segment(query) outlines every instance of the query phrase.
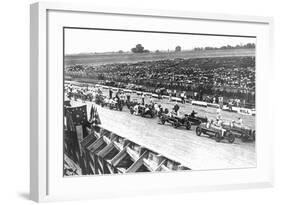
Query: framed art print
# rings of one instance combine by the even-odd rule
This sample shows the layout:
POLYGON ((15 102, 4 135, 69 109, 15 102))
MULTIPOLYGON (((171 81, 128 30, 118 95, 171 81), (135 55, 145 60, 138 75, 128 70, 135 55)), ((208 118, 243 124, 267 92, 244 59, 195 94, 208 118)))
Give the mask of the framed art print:
POLYGON ((271 97, 267 90, 271 88, 270 73, 273 69, 272 64, 272 19, 267 17, 257 17, 198 13, 179 11, 162 11, 114 8, 97 8, 93 5, 82 5, 47 3, 31 4, 31 181, 31 199, 37 201, 63 200, 134 195, 141 194, 164 193, 272 186, 273 180, 272 147, 273 141, 269 122, 272 117, 264 108, 271 106, 271 97))

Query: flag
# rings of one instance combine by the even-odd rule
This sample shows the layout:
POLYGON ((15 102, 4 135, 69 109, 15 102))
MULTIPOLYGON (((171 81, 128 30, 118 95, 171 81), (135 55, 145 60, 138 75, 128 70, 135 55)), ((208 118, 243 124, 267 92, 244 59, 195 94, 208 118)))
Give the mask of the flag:
POLYGON ((95 116, 96 124, 101 124, 101 121, 99 115, 97 111, 97 109, 95 106, 95 116))
POLYGON ((86 125, 87 123, 87 109, 86 105, 85 105, 78 107, 74 107, 66 108, 66 113, 70 118, 71 116, 72 122, 74 127, 80 125, 86 125))
POLYGON ((94 119, 94 111, 95 113, 94 109, 93 104, 90 111, 90 115, 89 122, 92 123, 94 119))
POLYGON ((89 122, 92 124, 96 125, 101 124, 101 121, 99 115, 97 111, 97 108, 92 105, 90 113, 90 117, 89 122))
POLYGON ((72 117, 70 113, 66 111, 65 114, 66 120, 66 124, 67 130, 74 132, 75 131, 75 127, 73 122, 72 117))

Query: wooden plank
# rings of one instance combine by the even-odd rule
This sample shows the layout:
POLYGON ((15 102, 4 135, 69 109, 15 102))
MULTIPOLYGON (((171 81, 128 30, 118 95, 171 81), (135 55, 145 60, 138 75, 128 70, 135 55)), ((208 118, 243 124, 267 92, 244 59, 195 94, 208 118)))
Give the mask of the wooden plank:
MULTIPOLYGON (((164 165, 167 161, 167 159, 164 159, 155 170, 156 171, 161 171, 162 169, 161 170, 162 166, 164 166, 164 165)), ((168 168, 167 167, 167 169, 168 169, 168 168)))
POLYGON ((143 160, 147 155, 147 151, 146 151, 130 166, 126 171, 126 173, 135 172, 143 165, 143 160))
POLYGON ((97 158, 96 158, 99 165, 99 167, 102 172, 103 175, 104 173, 104 165, 102 161, 102 158, 101 158, 97 156, 97 158))
POLYGON ((98 170, 98 166, 97 159, 96 158, 98 157, 93 154, 89 153, 90 158, 91 160, 91 164, 90 162, 92 170, 94 174, 99 174, 98 170))
POLYGON ((117 166, 118 163, 124 158, 127 153, 126 147, 118 153, 111 161, 111 163, 113 166, 117 166))
POLYGON ((140 156, 138 155, 140 154, 128 147, 127 148, 127 152, 135 162, 140 156))
POLYGON ((104 157, 114 148, 114 146, 113 142, 110 142, 109 144, 96 154, 98 155, 98 156, 103 158, 104 157))
POLYGON ((148 169, 148 170, 152 172, 157 168, 153 166, 149 163, 149 160, 145 159, 143 159, 144 166, 145 165, 148 169))
POLYGON ((112 132, 109 137, 103 136, 102 137, 104 141, 108 144, 113 141, 116 137, 112 132))
POLYGON ((94 152, 96 150, 104 143, 103 138, 100 138, 98 139, 92 144, 87 148, 90 152, 94 152))
POLYGON ((80 143, 82 148, 85 149, 86 148, 91 144, 97 139, 94 134, 94 132, 91 133, 83 139, 80 143))
POLYGON ((112 174, 116 173, 114 172, 114 168, 108 163, 106 163, 106 165, 111 174, 112 174))
POLYGON ((96 174, 95 171, 94 164, 90 163, 90 167, 94 175, 96 174))

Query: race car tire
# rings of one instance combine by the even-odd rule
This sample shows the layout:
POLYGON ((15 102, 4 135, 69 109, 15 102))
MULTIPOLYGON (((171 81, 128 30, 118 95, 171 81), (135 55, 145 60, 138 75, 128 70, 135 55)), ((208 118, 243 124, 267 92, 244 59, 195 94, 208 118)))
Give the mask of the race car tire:
POLYGON ((248 136, 244 134, 242 134, 241 137, 242 142, 244 142, 248 141, 249 136, 248 136))
POLYGON ((186 129, 189 130, 191 129, 191 124, 188 120, 185 124, 186 129))
POLYGON ((221 137, 219 133, 216 133, 215 136, 215 140, 216 142, 220 142, 221 141, 221 137))
POLYGON ((178 128, 179 126, 178 122, 176 121, 175 120, 172 124, 174 128, 178 128))
POLYGON ((201 136, 202 132, 202 129, 199 127, 197 127, 196 130, 196 134, 197 136, 201 136))
POLYGON ((233 134, 229 133, 227 137, 228 139, 228 141, 229 143, 233 143, 235 140, 235 136, 233 134))
POLYGON ((162 115, 160 118, 161 125, 162 123, 164 125, 166 121, 164 117, 162 115))

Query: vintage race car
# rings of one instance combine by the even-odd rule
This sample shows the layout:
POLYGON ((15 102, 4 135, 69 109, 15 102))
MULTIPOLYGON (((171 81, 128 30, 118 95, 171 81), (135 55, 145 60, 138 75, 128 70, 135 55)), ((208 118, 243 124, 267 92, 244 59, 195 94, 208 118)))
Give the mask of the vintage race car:
POLYGON ((209 136, 210 137, 215 137, 213 138, 217 141, 215 142, 219 142, 224 139, 227 139, 229 143, 233 143, 235 141, 235 137, 232 133, 221 127, 217 126, 213 124, 207 123, 202 123, 196 128, 196 132, 197 136, 201 136, 202 133, 209 136))
POLYGON ((114 102, 115 103, 110 103, 109 105, 109 109, 113 109, 121 111, 123 110, 123 106, 122 103, 114 102))
POLYGON ((126 104, 128 109, 132 109, 134 106, 138 104, 137 100, 132 100, 134 101, 126 101, 126 103, 124 104, 126 104))
POLYGON ((193 125, 196 125, 197 126, 201 124, 202 123, 206 123, 207 122, 207 118, 205 117, 195 116, 187 115, 188 117, 189 122, 193 125))
POLYGON ((103 95, 98 93, 97 95, 96 93, 95 99, 95 103, 102 106, 102 108, 105 104, 105 96, 103 96, 103 95))
POLYGON ((104 101, 103 105, 101 106, 106 106, 110 108, 108 109, 113 109, 121 111, 123 110, 123 106, 120 100, 119 102, 116 100, 106 98, 104 101))
POLYGON ((169 112, 169 111, 166 107, 164 110, 161 106, 157 112, 156 110, 156 115, 160 118, 162 114, 168 114, 169 112))
POLYGON ((227 130, 227 131, 231 133, 236 137, 241 138, 242 141, 245 142, 250 140, 254 141, 255 139, 255 130, 251 129, 247 127, 236 124, 235 123, 231 125, 231 123, 222 123, 222 127, 227 130))
POLYGON ((178 116, 162 113, 159 118, 160 122, 164 125, 166 122, 172 124, 172 126, 175 128, 179 128, 177 127, 183 126, 188 130, 192 129, 191 128, 191 124, 189 120, 188 121, 188 116, 186 115, 182 116, 178 116))
MULTIPOLYGON (((138 115, 144 117, 148 116, 152 118, 154 118, 156 115, 156 113, 154 109, 150 106, 149 105, 148 109, 144 106, 143 105, 139 105, 138 110, 137 116, 138 115)), ((133 114, 135 113, 134 107, 130 107, 130 113, 133 114)))
POLYGON ((92 102, 93 100, 93 94, 92 93, 88 91, 89 92, 84 93, 85 100, 88 101, 92 102))

